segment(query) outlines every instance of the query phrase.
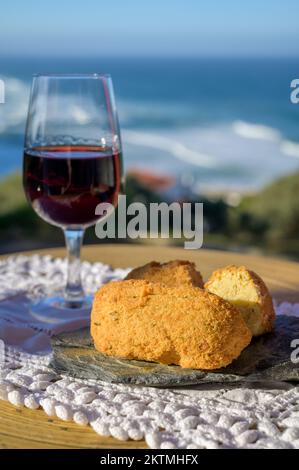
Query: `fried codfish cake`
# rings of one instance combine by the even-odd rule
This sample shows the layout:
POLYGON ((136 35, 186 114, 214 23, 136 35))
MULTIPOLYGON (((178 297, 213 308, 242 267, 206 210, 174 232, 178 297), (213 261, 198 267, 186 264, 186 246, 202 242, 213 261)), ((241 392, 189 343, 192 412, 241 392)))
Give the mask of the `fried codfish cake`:
POLYGON ((175 260, 162 264, 154 261, 134 269, 127 275, 126 279, 142 279, 157 283, 156 282, 164 284, 168 286, 194 286, 203 288, 203 280, 200 272, 196 270, 194 263, 182 260, 175 260))
POLYGON ((228 301, 240 311, 247 325, 250 329, 253 335, 257 336, 272 330, 275 322, 275 313, 271 296, 263 280, 254 272, 243 266, 238 266, 231 265, 218 270, 214 271, 205 285, 205 289, 228 301))
POLYGON ((95 347, 100 352, 108 355, 122 358, 152 361, 167 364, 177 364, 184 368, 205 369, 217 369, 226 366, 232 362, 251 341, 252 336, 250 331, 238 310, 222 299, 201 289, 194 287, 182 287, 174 288, 142 280, 113 281, 100 289, 96 294, 93 305, 91 317, 91 334, 93 338, 95 347))

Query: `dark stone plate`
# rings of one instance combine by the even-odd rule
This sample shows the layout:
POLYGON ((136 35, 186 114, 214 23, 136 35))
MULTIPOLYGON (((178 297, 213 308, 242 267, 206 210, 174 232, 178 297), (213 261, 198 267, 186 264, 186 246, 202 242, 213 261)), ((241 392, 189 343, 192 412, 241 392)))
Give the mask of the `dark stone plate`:
POLYGON ((103 355, 94 349, 88 328, 83 329, 53 337, 52 342, 54 353, 52 365, 58 373, 66 373, 74 377, 84 379, 96 379, 116 383, 133 384, 164 387, 201 384, 205 383, 262 382, 290 381, 299 382, 299 365, 292 362, 290 357, 292 352, 291 340, 299 338, 299 318, 283 316, 278 316, 274 332, 253 339, 251 343, 233 363, 225 368, 207 372, 199 370, 185 369, 178 366, 169 366, 143 361, 118 359, 103 355))

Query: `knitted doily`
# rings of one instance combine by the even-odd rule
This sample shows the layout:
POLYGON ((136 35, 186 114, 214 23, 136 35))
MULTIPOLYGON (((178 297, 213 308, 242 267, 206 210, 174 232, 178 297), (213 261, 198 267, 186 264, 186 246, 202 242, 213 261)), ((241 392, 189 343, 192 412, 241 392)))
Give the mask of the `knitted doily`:
MULTIPOLYGON (((90 425, 99 435, 112 436, 121 440, 136 440, 145 439, 149 447, 162 449, 171 448, 299 448, 299 388, 286 384, 277 384, 270 388, 259 384, 257 389, 254 384, 244 387, 230 386, 206 386, 169 390, 143 387, 107 384, 100 381, 78 380, 68 376, 57 376, 48 366, 49 356, 42 357, 23 353, 8 345, 5 363, 0 366, 0 399, 7 400, 15 406, 25 406, 32 409, 42 408, 49 416, 56 416, 62 420, 73 420, 79 425, 90 425)), ((22 291, 47 293, 60 290, 65 277, 66 261, 62 259, 53 259, 49 257, 22 257, 11 257, 0 263, 0 296, 4 298, 22 291)), ((110 279, 123 278, 125 270, 115 270, 99 263, 93 264, 83 263, 83 277, 86 290, 91 292, 110 279)), ((278 314, 298 315, 299 309, 298 304, 283 303, 275 308, 278 314)))

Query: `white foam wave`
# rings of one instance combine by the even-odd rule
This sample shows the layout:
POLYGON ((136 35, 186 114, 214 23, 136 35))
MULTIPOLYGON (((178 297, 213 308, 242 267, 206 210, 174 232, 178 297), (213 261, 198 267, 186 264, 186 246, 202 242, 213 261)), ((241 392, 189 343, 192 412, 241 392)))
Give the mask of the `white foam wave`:
POLYGON ((291 157, 299 158, 299 143, 294 142, 289 140, 284 140, 281 134, 278 130, 271 127, 259 124, 254 124, 243 121, 234 121, 232 124, 233 131, 238 135, 244 138, 260 140, 276 143, 278 146, 281 153, 286 156, 291 157))
POLYGON ((138 145, 152 148, 164 151, 171 154, 176 158, 194 165, 203 167, 212 168, 216 165, 213 157, 207 154, 202 153, 189 148, 179 141, 157 134, 145 132, 128 130, 123 130, 122 133, 124 142, 133 145, 138 145))
POLYGON ((234 121, 232 125, 234 132, 238 135, 245 138, 252 139, 263 140, 275 142, 279 141, 281 139, 281 135, 279 131, 271 127, 260 124, 253 123, 249 123, 244 121, 234 121))
POLYGON ((287 140, 283 140, 281 143, 280 148, 281 152, 285 155, 292 157, 299 158, 299 143, 294 142, 287 140))
POLYGON ((5 103, 0 105, 0 134, 8 131, 17 131, 24 123, 26 118, 29 94, 29 85, 19 79, 12 77, 1 77, 4 82, 5 88, 5 103))

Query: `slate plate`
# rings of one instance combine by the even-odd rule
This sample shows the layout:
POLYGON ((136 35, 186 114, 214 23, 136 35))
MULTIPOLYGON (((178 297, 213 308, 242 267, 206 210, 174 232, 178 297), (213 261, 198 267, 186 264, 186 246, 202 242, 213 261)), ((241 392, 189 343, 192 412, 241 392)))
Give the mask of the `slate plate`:
POLYGON ((292 381, 299 382, 299 364, 292 363, 290 357, 293 350, 290 343, 294 339, 299 338, 299 317, 278 316, 276 323, 275 331, 252 340, 251 344, 243 351, 239 358, 228 367, 211 372, 189 369, 184 369, 178 366, 169 366, 143 361, 117 359, 103 355, 94 349, 88 328, 82 329, 75 332, 58 335, 52 339, 54 354, 52 365, 58 373, 66 373, 74 377, 84 379, 96 379, 109 382, 164 387, 190 385, 207 383, 260 382, 292 381))

